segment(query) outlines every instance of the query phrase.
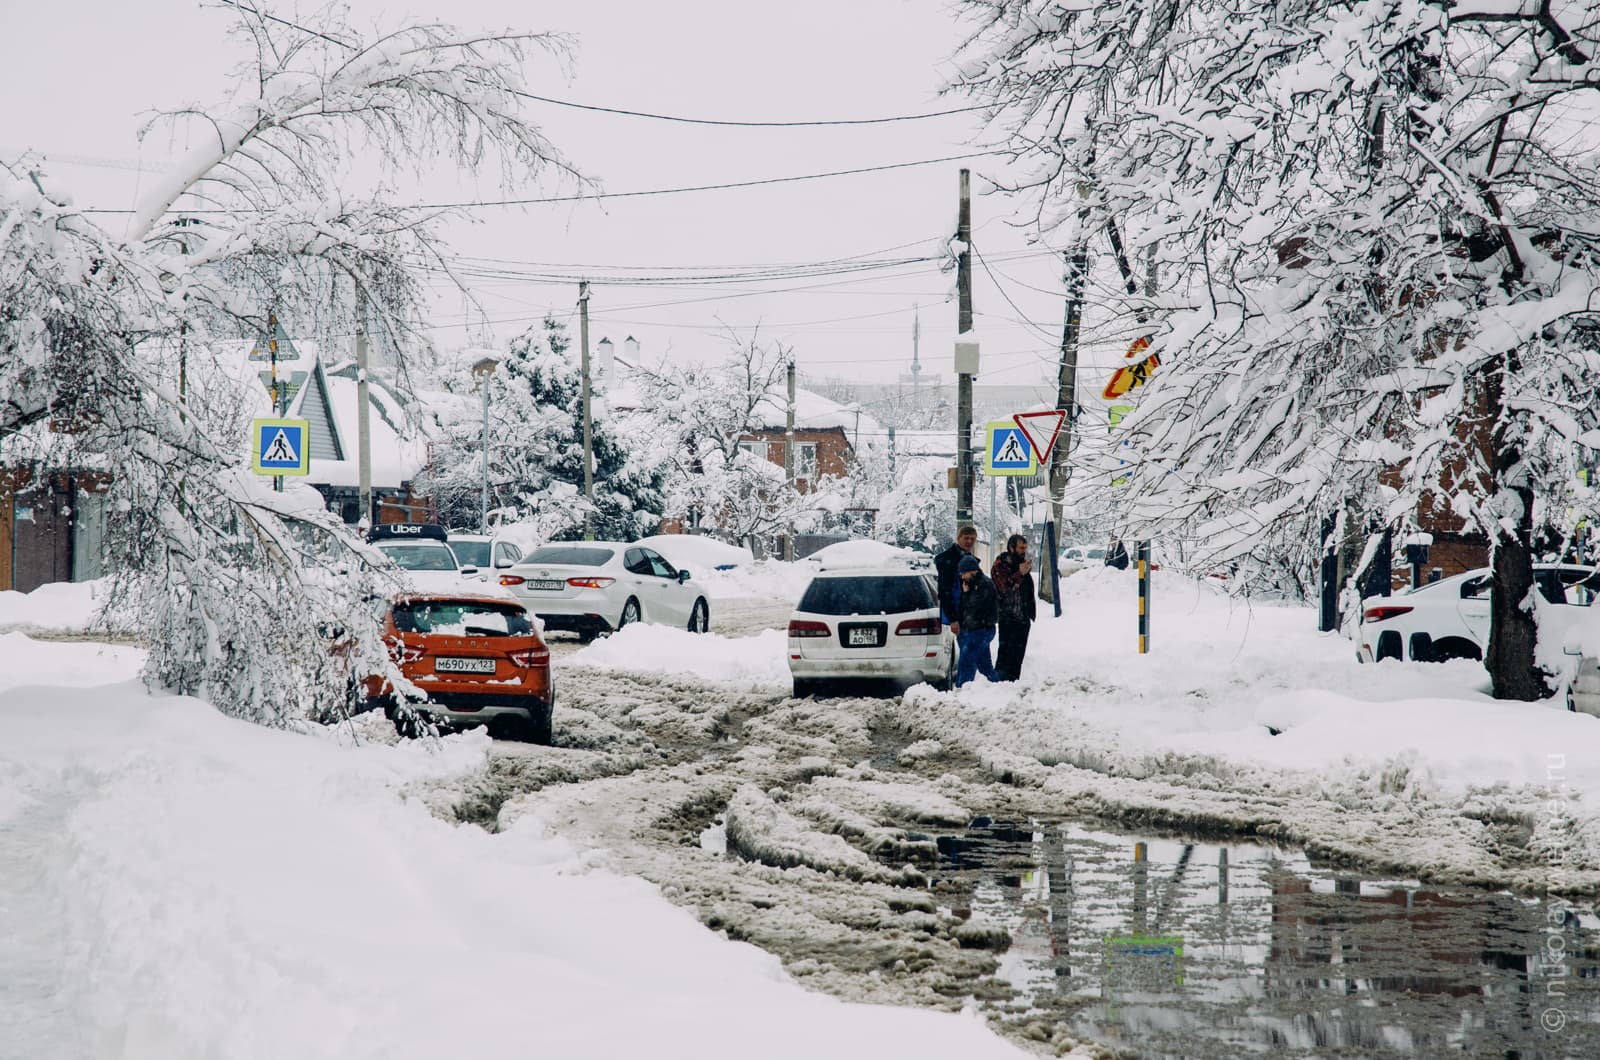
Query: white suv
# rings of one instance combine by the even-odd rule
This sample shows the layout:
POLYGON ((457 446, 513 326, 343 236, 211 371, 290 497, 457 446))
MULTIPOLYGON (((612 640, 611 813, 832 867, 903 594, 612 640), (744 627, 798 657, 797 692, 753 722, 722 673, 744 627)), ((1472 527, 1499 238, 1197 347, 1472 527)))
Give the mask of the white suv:
MULTIPOLYGON (((1451 659, 1483 659, 1489 634, 1491 574, 1488 568, 1480 568, 1391 596, 1369 597, 1363 603, 1355 639, 1358 657, 1362 662, 1401 659, 1416 661, 1443 661, 1451 659)), ((1546 612, 1541 637, 1561 638, 1577 622, 1600 593, 1600 573, 1590 566, 1535 564, 1533 570, 1536 587, 1550 607, 1546 612)))
POLYGON ((955 639, 941 622, 934 576, 904 567, 824 571, 813 578, 792 615, 788 627, 788 659, 796 698, 810 695, 827 679, 888 679, 903 683, 927 682, 939 688, 948 688, 954 675, 955 639))

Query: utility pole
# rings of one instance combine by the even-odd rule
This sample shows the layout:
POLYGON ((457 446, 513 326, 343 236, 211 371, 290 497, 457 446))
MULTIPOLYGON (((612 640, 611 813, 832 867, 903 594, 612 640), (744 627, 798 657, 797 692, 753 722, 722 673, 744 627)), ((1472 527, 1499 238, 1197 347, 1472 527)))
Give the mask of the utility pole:
MULTIPOLYGON (((278 323, 275 310, 269 310, 268 325, 268 338, 273 415, 280 418, 285 415, 284 404, 280 397, 281 390, 278 375, 277 357, 278 353, 278 343, 277 339, 278 323)), ((276 474, 273 478, 275 492, 284 492, 284 477, 276 474)), ((309 445, 309 437, 303 439, 302 444, 309 445)))
MULTIPOLYGON (((1053 448, 1048 472, 1050 507, 1043 551, 1045 564, 1041 570, 1041 596, 1054 604, 1056 616, 1060 615, 1057 568, 1059 547, 1058 535, 1065 490, 1070 478, 1070 457, 1074 442, 1076 413, 1076 378, 1082 307, 1087 271, 1087 235, 1081 222, 1077 246, 1065 255, 1066 304, 1058 374, 1058 408, 1066 412, 1061 430, 1062 434, 1053 448)), ((1080 222, 1087 219, 1080 213, 1080 222)))
POLYGON ((594 493, 593 484, 593 458, 588 304, 589 296, 589 281, 581 281, 580 289, 581 395, 582 406, 584 493, 587 504, 584 519, 584 540, 594 540, 593 519, 594 493))
MULTIPOLYGON (((795 487, 795 411, 796 389, 796 363, 791 359, 787 366, 787 397, 785 459, 786 478, 791 497, 795 487)), ((792 520, 784 536, 783 557, 785 561, 791 562, 795 559, 794 550, 794 529, 792 520)))
MULTIPOLYGON (((973 514, 973 488, 971 443, 974 364, 962 364, 958 353, 957 475, 957 498, 956 521, 958 525, 971 522, 973 514)), ((958 299, 958 332, 964 334, 972 331, 971 244, 970 170, 963 168, 960 172, 960 197, 957 238, 961 245, 957 273, 958 299)))
POLYGON ((355 351, 357 378, 358 413, 357 418, 358 494, 358 528, 364 532, 371 527, 373 513, 371 472, 369 364, 369 342, 367 328, 367 295, 361 280, 357 279, 355 351))

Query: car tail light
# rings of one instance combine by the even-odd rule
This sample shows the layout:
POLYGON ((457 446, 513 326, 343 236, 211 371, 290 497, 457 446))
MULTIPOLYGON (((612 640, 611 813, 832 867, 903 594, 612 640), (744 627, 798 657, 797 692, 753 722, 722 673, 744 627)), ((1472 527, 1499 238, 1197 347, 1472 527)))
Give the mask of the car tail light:
POLYGON ((548 663, 550 656, 548 648, 529 648, 511 652, 507 655, 511 662, 518 667, 529 668, 539 665, 548 663))
POLYGON ((831 630, 825 622, 810 620, 791 620, 788 627, 788 637, 805 638, 827 637, 831 636, 831 630))
POLYGON ((895 633, 898 636, 937 636, 940 632, 940 621, 936 618, 921 618, 902 621, 896 628, 895 633))
POLYGON ((499 584, 502 586, 514 586, 523 584, 525 580, 524 577, 508 574, 499 576, 499 584))
POLYGON ((1414 606, 1392 605, 1380 605, 1367 608, 1364 612, 1364 619, 1369 622, 1380 622, 1414 611, 1414 606))
POLYGON ((399 642, 391 642, 388 647, 390 657, 398 664, 414 663, 422 659, 426 653, 423 647, 409 646, 399 642))
POLYGON ((614 584, 615 579, 610 577, 601 577, 588 576, 584 577, 575 577, 567 579, 567 585, 577 588, 602 589, 614 584))

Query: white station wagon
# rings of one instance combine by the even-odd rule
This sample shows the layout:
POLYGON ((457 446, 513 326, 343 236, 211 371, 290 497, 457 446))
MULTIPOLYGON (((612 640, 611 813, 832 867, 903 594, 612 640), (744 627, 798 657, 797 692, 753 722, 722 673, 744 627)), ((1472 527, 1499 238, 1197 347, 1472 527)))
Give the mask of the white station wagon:
POLYGON ((847 679, 887 679, 902 683, 927 682, 939 688, 948 688, 954 676, 955 639, 941 622, 934 575, 908 567, 826 569, 812 579, 788 624, 788 659, 795 697, 811 696, 825 681, 847 679))

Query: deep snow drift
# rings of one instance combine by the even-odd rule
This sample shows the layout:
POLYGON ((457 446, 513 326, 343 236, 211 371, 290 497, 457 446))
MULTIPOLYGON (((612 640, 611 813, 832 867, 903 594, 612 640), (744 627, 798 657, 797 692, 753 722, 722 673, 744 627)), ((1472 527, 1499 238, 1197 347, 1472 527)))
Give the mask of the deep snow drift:
POLYGON ((787 980, 776 958, 708 931, 646 883, 604 871, 529 816, 497 835, 438 819, 406 787, 483 769, 489 741, 473 735, 393 746, 269 730, 229 719, 194 699, 149 697, 132 680, 142 653, 87 644, 42 645, 13 634, 0 642, 0 974, 0 1056, 33 1060, 255 1058, 619 1057, 1020 1056, 974 1017, 844 1003, 804 991, 787 980))

